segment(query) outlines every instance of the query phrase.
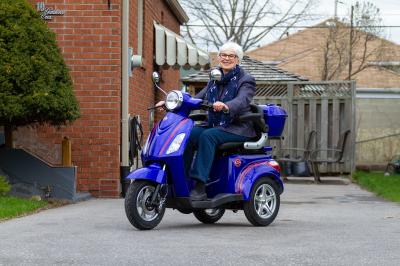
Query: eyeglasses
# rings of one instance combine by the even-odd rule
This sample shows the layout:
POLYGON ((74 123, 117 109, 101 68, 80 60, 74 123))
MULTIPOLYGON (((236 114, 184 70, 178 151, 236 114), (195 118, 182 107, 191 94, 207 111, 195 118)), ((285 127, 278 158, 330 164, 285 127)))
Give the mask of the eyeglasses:
POLYGON ((231 60, 237 57, 237 55, 233 54, 228 54, 223 53, 219 54, 219 56, 220 58, 229 59, 231 60))

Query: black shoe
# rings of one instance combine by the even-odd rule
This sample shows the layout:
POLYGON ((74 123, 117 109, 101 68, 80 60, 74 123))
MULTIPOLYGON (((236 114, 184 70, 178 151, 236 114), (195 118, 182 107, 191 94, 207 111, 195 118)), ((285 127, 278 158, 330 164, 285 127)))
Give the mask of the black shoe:
POLYGON ((201 182, 197 182, 193 190, 191 191, 190 196, 191 200, 194 201, 198 201, 205 200, 207 199, 207 195, 205 191, 205 184, 201 182))

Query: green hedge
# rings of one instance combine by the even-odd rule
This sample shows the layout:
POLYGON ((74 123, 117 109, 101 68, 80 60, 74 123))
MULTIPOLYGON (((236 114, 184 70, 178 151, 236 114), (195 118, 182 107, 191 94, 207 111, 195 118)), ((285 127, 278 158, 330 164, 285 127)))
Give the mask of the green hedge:
POLYGON ((7 125, 18 126, 39 123, 49 123, 55 125, 60 125, 79 118, 79 105, 73 93, 72 82, 60 50, 57 45, 54 32, 50 31, 47 25, 40 17, 39 13, 25 0, 0 0, 0 7, 0 125, 7 125))

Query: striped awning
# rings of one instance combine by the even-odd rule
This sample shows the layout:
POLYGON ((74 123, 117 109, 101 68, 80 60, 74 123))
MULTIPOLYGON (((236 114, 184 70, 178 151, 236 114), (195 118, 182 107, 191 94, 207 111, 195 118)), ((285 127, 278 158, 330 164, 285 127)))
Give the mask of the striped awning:
POLYGON ((155 61, 157 65, 162 65, 190 67, 198 68, 205 65, 209 64, 210 59, 207 53, 199 49, 194 45, 185 41, 183 37, 177 34, 163 26, 155 22, 154 21, 155 35, 155 61))

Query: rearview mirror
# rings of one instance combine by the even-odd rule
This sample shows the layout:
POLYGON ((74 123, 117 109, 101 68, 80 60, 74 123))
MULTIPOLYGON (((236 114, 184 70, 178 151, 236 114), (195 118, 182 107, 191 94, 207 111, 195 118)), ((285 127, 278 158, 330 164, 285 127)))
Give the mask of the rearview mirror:
POLYGON ((157 72, 153 72, 152 75, 152 79, 153 83, 158 84, 160 80, 160 77, 158 73, 157 72))
POLYGON ((210 73, 210 79, 216 81, 220 81, 222 77, 222 72, 217 68, 215 68, 211 70, 210 73))

